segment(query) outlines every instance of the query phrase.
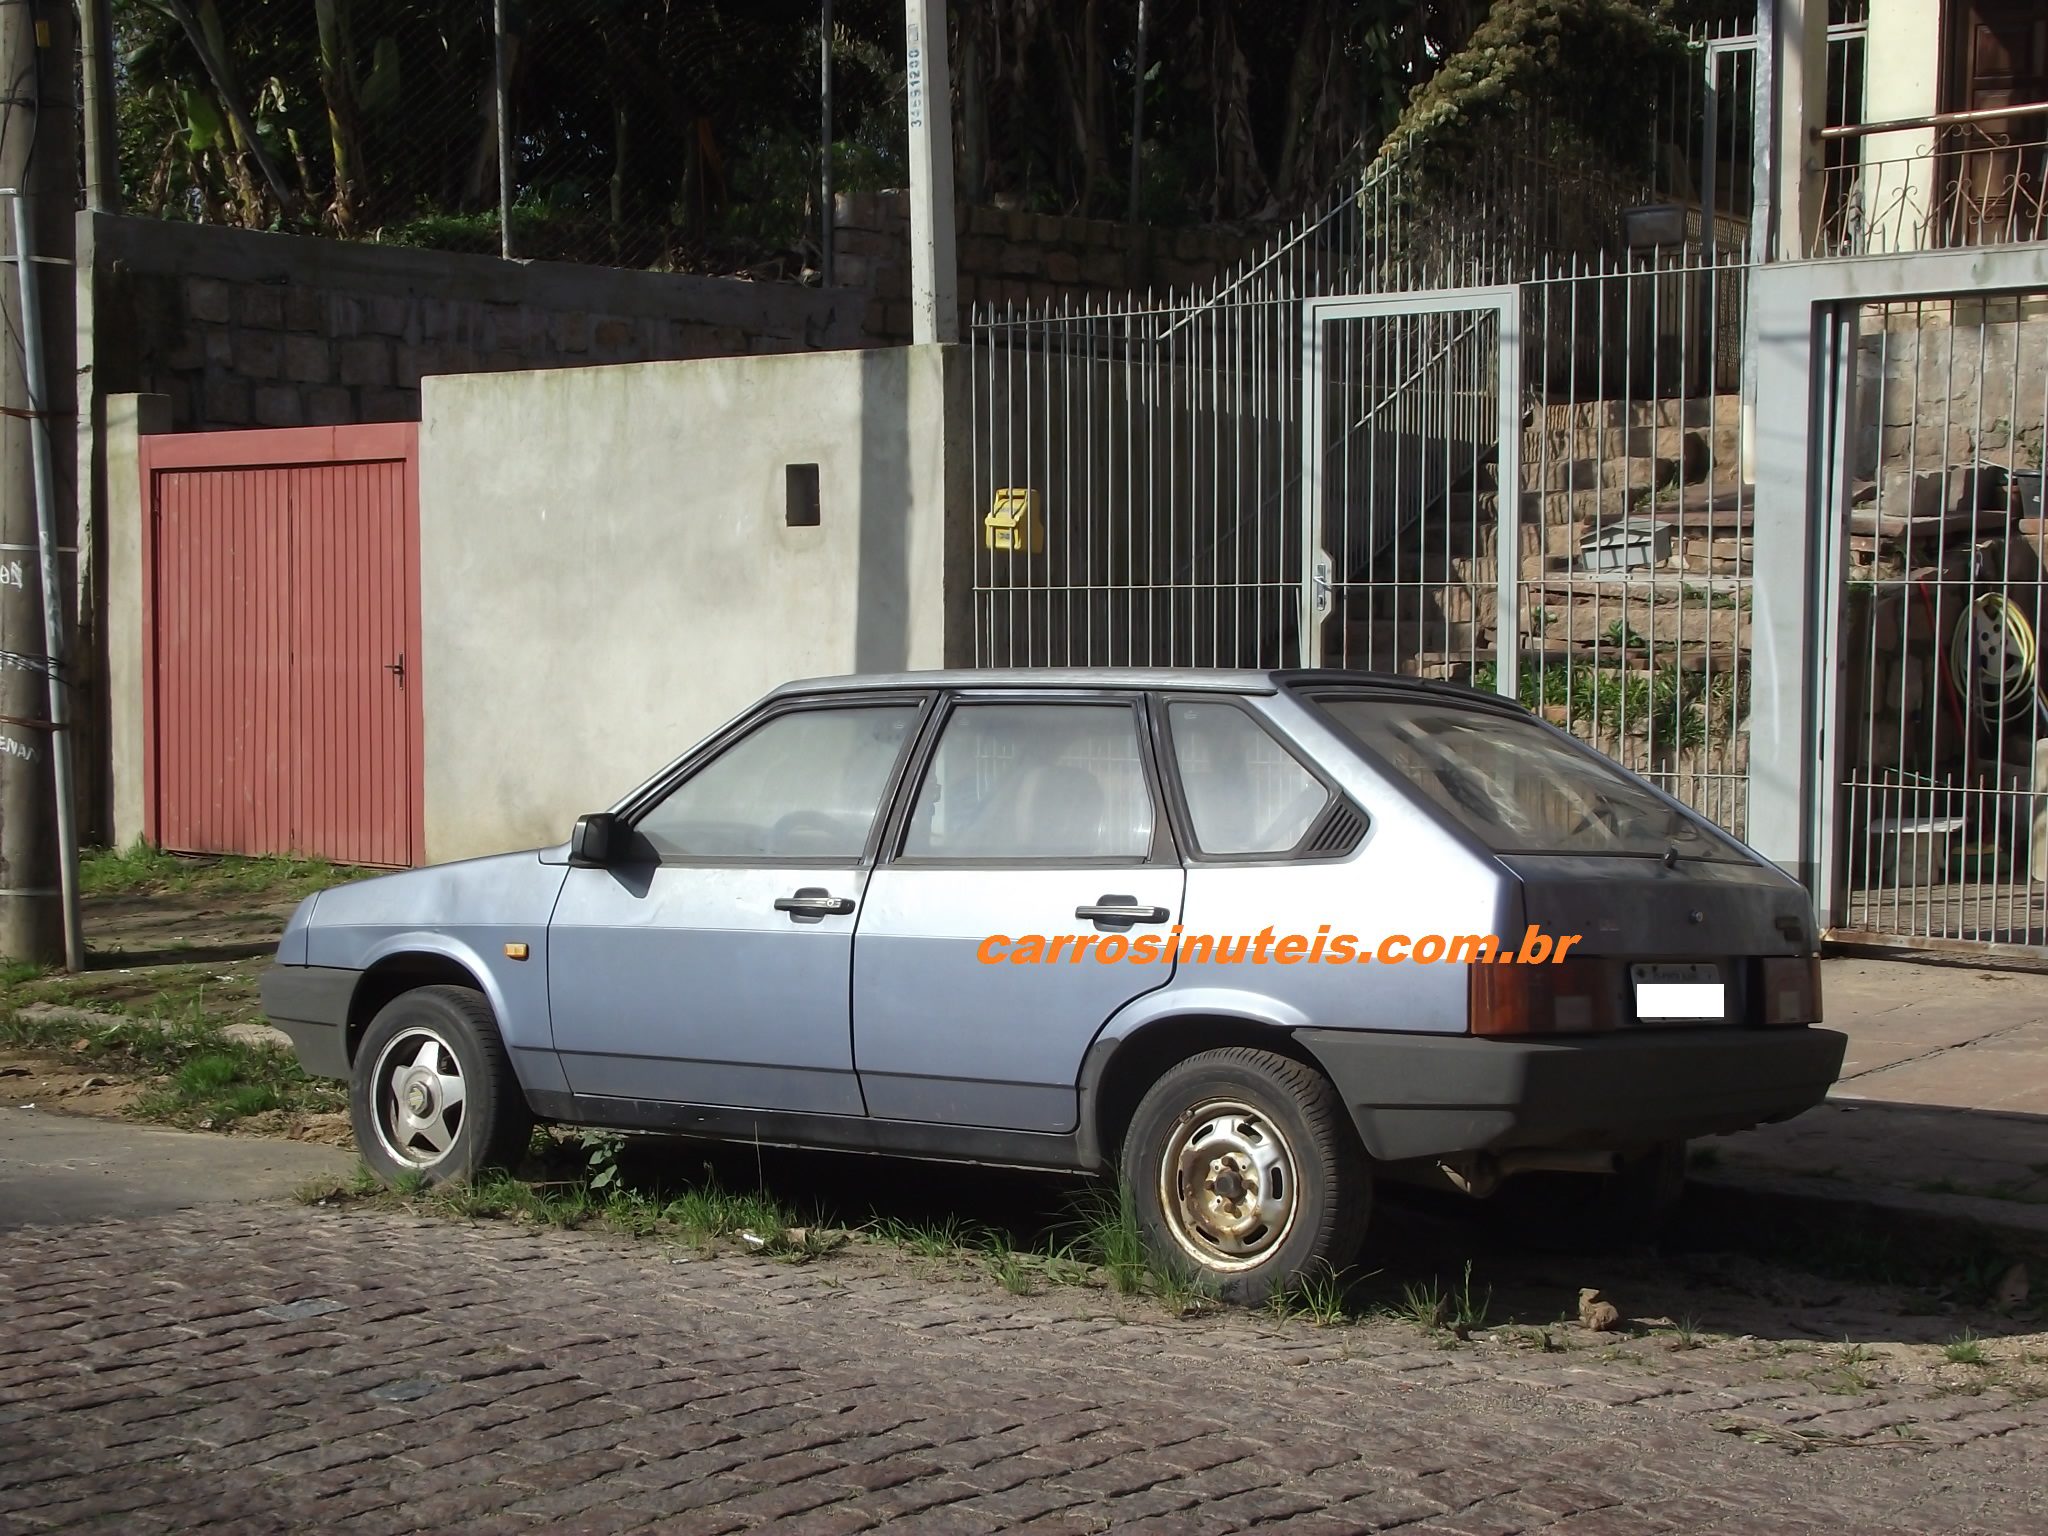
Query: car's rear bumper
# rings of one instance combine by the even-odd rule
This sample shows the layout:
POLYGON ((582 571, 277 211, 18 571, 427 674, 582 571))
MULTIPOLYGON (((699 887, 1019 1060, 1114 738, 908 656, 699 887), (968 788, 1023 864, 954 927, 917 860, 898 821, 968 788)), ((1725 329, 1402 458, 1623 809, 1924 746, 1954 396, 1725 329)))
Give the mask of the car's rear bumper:
POLYGON ((1821 1102, 1839 1074, 1847 1043, 1843 1033, 1820 1028, 1701 1028, 1646 1030, 1544 1041, 1319 1029, 1299 1030, 1296 1037, 1321 1063, 1339 1089, 1371 1154, 1385 1161, 1521 1148, 1617 1148, 1733 1131, 1791 1117, 1821 1102))
POLYGON ((272 965, 261 975, 260 997, 263 1014, 290 1038, 302 1069, 310 1075, 346 1079, 349 1075, 346 1028, 351 998, 361 973, 352 969, 293 965, 272 965))

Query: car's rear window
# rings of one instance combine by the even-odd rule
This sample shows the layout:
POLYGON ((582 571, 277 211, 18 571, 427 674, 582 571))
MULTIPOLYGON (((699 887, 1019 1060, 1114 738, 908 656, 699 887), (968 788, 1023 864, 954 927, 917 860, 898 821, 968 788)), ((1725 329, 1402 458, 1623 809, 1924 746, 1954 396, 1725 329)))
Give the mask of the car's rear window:
POLYGON ((1663 854, 1672 847, 1692 858, 1740 858, 1738 848, 1697 819, 1676 809, 1622 773, 1609 760, 1560 737, 1534 721, 1486 710, 1377 698, 1322 697, 1319 702, 1365 750, 1500 853, 1663 854))

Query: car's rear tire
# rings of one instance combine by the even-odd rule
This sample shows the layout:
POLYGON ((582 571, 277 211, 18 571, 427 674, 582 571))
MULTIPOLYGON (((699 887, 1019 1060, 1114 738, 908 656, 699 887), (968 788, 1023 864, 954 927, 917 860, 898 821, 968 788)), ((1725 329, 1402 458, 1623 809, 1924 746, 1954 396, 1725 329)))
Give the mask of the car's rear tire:
POLYGON ((1371 1206, 1371 1177, 1363 1149, 1335 1088, 1317 1069, 1286 1056, 1245 1046, 1200 1052, 1163 1072, 1138 1104, 1123 1142, 1121 1168, 1154 1261, 1193 1276, 1225 1300, 1255 1304, 1310 1279, 1340 1271, 1356 1256, 1371 1206))
POLYGON ((405 992, 377 1012, 355 1052, 351 1080, 351 1118, 357 1145, 366 1164, 388 1184, 414 1174, 434 1184, 471 1180, 486 1169, 514 1167, 528 1144, 535 1120, 515 1076, 488 1003, 480 993, 460 986, 434 985, 405 992))

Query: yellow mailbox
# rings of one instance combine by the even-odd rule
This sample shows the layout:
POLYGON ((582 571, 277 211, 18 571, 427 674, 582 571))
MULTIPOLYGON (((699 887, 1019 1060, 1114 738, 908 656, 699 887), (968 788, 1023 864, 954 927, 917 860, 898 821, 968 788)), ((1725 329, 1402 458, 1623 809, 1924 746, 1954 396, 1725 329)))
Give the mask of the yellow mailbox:
POLYGON ((992 507, 984 521, 984 544, 990 550, 1023 553, 1034 555, 1044 552, 1045 537, 1041 518, 1039 492, 1029 488, 1002 488, 995 492, 992 507))

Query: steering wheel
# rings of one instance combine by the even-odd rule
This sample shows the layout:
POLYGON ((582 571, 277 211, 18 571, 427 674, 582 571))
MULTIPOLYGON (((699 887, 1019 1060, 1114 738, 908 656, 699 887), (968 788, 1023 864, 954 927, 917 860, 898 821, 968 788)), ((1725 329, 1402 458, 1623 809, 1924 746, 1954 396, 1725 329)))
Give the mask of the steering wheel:
POLYGON ((790 841, 809 833, 821 834, 837 842, 843 838, 847 828, 838 819, 822 812, 807 809, 792 812, 779 819, 770 831, 769 851, 776 854, 788 853, 790 841))

